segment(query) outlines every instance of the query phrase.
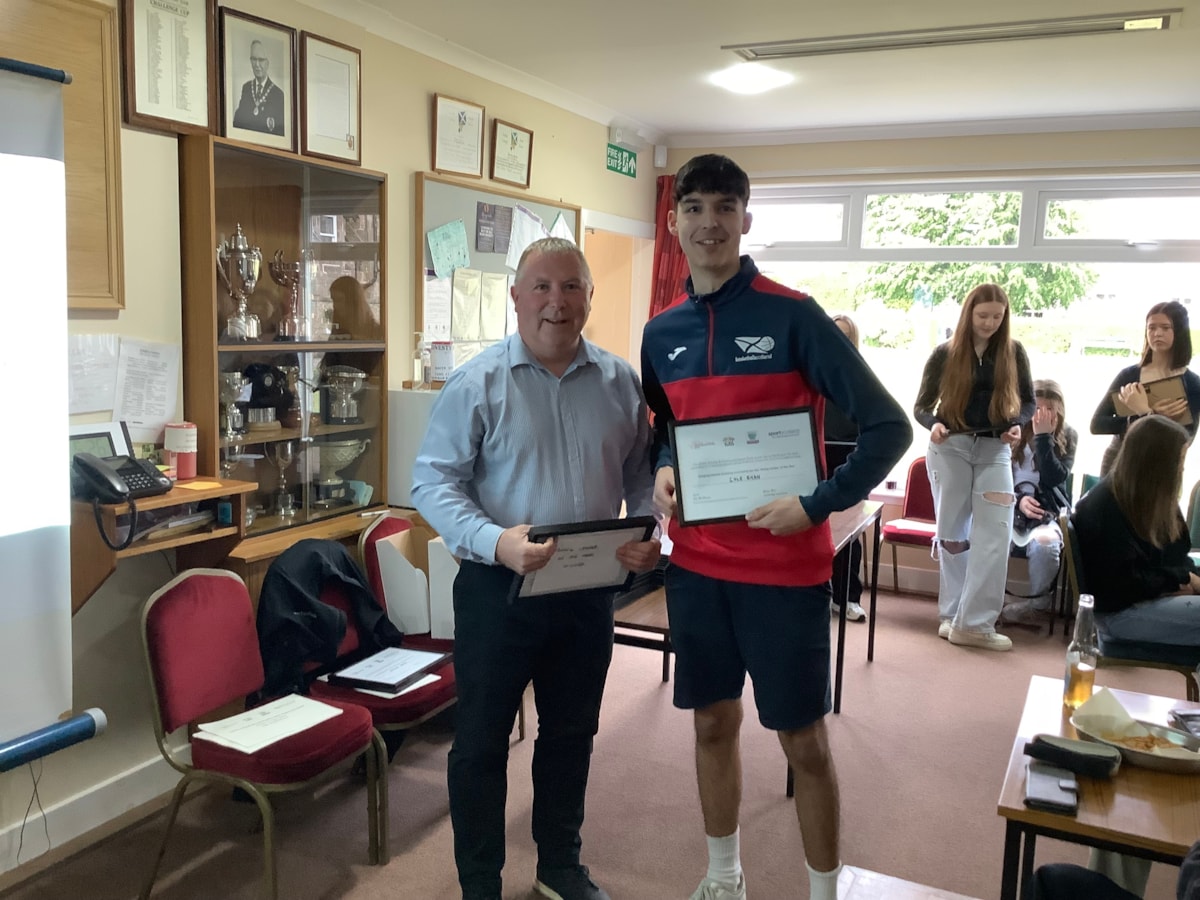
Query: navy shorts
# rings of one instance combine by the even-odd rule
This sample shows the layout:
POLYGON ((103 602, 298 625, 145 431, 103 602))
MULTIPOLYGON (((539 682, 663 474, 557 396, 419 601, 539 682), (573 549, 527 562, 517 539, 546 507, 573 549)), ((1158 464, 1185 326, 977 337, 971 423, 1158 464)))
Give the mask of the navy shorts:
POLYGON ((681 709, 699 709, 720 701, 741 698, 747 671, 752 679, 759 720, 765 728, 778 731, 801 729, 815 722, 831 711, 830 666, 829 583, 803 587, 769 586, 726 581, 703 576, 672 564, 667 567, 665 579, 671 642, 676 653, 674 704, 681 709))

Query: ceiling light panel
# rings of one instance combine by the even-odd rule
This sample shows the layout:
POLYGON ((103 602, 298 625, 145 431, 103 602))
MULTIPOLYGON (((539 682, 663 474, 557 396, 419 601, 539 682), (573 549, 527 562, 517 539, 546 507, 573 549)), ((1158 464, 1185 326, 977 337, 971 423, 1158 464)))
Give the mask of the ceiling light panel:
POLYGON ((779 41, 723 45, 720 49, 731 50, 748 61, 759 61, 835 54, 1020 40, 1168 29, 1174 23, 1177 27, 1182 8, 1049 19, 984 24, 779 41))

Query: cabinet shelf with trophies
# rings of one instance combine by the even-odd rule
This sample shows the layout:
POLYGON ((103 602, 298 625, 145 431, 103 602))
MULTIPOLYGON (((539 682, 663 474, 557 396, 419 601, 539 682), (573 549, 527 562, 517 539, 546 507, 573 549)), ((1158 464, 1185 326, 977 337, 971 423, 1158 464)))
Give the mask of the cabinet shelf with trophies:
POLYGON ((207 134, 180 137, 181 223, 183 254, 183 350, 185 415, 197 425, 199 473, 257 483, 246 502, 245 540, 232 556, 256 557, 253 542, 271 534, 272 547, 289 532, 296 538, 342 534, 348 516, 364 527, 370 520, 353 514, 386 503, 386 300, 382 256, 386 241, 386 175, 353 166, 309 159, 207 134))

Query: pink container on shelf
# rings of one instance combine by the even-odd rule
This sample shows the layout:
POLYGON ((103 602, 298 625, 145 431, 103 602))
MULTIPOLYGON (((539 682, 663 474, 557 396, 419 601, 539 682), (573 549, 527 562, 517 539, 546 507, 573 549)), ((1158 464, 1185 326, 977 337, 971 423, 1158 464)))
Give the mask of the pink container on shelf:
POLYGON ((165 426, 164 439, 164 448, 167 464, 175 468, 177 480, 189 480, 197 477, 197 432, 195 423, 186 422, 169 423, 165 426))

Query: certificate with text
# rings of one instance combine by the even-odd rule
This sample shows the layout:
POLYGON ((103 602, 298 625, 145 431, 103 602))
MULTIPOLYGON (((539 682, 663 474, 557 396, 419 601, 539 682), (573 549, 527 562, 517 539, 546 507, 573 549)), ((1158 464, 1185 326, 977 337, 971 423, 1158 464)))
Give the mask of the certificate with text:
POLYGON ((669 423, 669 430, 675 463, 677 515, 680 526, 740 520, 750 511, 780 497, 811 495, 820 480, 816 434, 811 407, 797 409, 669 423))
POLYGON ((540 542, 553 538, 557 542, 555 554, 543 568, 515 578, 509 599, 521 598, 588 590, 628 590, 634 574, 623 567, 615 555, 618 548, 628 542, 649 541, 657 522, 649 515, 619 519, 550 526, 535 526, 529 530, 529 541, 540 542))

